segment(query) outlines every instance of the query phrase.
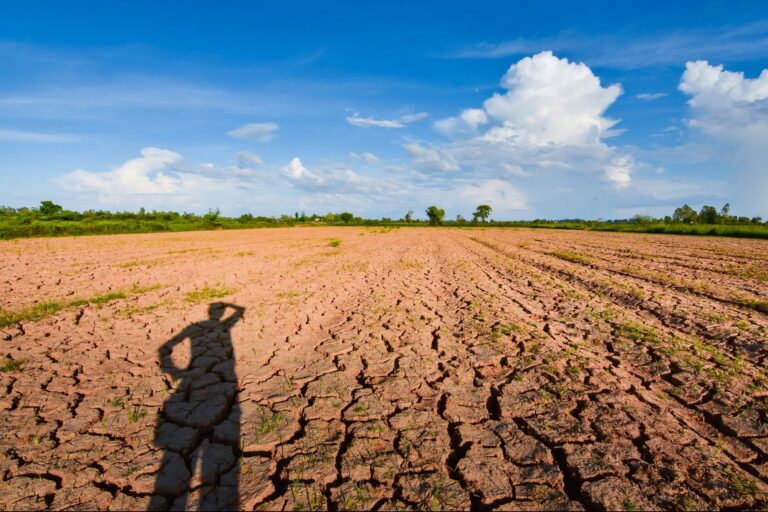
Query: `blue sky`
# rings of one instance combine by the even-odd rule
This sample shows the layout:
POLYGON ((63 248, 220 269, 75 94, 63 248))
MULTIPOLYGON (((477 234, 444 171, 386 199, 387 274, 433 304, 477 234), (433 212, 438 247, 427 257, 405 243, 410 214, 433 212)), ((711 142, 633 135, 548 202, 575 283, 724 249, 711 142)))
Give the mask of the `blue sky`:
POLYGON ((761 2, 667 2, 473 2, 471 6, 445 2, 387 2, 378 6, 360 2, 232 2, 223 7, 194 2, 26 2, 6 3, 0 22, 0 204, 23 207, 50 198, 72 209, 172 209, 202 212, 219 207, 224 214, 352 211, 359 215, 401 217, 410 208, 420 215, 429 204, 444 206, 449 217, 470 215, 478 203, 492 203, 495 218, 623 218, 637 213, 666 214, 685 201, 693 205, 731 203, 733 214, 768 216, 768 71, 768 4, 761 2))

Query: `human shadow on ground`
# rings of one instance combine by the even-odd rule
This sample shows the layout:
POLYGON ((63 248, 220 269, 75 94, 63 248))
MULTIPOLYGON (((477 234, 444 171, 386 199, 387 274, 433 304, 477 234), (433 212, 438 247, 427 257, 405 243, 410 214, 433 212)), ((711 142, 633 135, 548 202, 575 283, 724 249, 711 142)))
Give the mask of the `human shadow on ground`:
POLYGON ((149 510, 167 509, 232 510, 238 508, 238 466, 240 439, 240 409, 237 398, 237 379, 231 329, 244 316, 245 308, 230 303, 216 302, 209 305, 209 319, 191 324, 167 341, 159 350, 160 365, 169 378, 171 394, 165 401, 156 425, 155 444, 163 450, 161 466, 156 476, 153 496, 149 504, 149 510), (189 338, 191 352, 188 366, 180 369, 172 360, 173 349, 189 338), (234 310, 228 317, 224 315, 229 309, 234 310))

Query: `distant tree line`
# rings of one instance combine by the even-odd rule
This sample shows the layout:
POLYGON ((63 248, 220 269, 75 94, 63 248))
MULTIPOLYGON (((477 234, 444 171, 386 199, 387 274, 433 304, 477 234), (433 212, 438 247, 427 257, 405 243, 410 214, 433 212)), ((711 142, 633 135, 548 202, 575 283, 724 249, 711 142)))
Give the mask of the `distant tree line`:
POLYGON ((686 204, 676 209, 671 217, 668 216, 664 218, 664 222, 678 222, 686 224, 718 224, 731 225, 762 224, 762 218, 758 216, 754 217, 736 216, 730 215, 730 203, 725 203, 718 213, 716 208, 705 204, 698 213, 692 208, 686 204))
POLYGON ((498 227, 522 227, 691 234, 768 238, 768 222, 764 223, 760 217, 731 216, 729 203, 719 209, 708 205, 703 206, 698 212, 686 204, 674 210, 672 214, 659 219, 648 215, 636 215, 629 219, 606 220, 562 219, 558 220, 538 219, 523 221, 502 221, 490 219, 493 209, 489 204, 478 205, 469 221, 459 214, 452 220, 448 220, 444 209, 432 204, 425 211, 427 219, 415 219, 413 210, 407 211, 402 218, 367 219, 345 211, 337 213, 329 212, 325 214, 298 212, 276 216, 256 216, 248 212, 236 217, 225 217, 217 208, 202 214, 168 211, 148 211, 142 208, 137 211, 112 212, 103 210, 88 210, 81 212, 69 210, 47 199, 37 207, 27 208, 0 207, 0 238, 40 236, 128 233, 290 226, 302 224, 375 226, 380 225, 411 226, 425 225, 467 227, 481 225, 492 225, 498 227))

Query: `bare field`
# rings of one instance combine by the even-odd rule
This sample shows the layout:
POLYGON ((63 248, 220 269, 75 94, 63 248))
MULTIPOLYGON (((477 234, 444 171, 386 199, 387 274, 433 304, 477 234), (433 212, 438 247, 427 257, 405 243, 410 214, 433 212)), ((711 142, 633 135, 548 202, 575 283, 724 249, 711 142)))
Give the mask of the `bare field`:
POLYGON ((768 507, 768 241, 536 230, 470 229, 295 228, 283 229, 0 241, 0 334, 3 358, 0 375, 0 508, 199 509, 497 509, 735 509, 768 507))

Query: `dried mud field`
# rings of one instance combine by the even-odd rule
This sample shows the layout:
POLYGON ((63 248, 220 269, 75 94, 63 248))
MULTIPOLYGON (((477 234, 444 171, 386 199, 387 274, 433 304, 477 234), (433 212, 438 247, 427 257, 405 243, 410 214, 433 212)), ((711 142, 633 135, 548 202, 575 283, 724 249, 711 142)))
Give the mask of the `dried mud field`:
POLYGON ((514 229, 303 228, 0 241, 1 374, 0 380, 0 509, 375 509, 624 510, 768 508, 768 346, 768 241, 514 229))

